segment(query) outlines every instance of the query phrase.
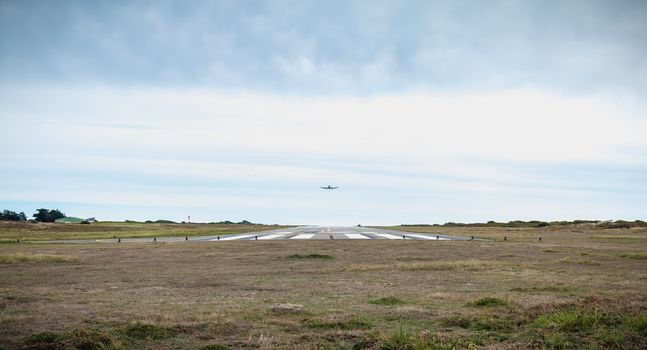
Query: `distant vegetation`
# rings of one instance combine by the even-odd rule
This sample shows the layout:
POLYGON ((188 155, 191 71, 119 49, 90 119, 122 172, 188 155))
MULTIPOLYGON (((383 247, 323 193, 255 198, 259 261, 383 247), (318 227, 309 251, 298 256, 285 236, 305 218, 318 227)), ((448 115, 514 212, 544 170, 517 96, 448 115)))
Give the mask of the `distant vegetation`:
POLYGON ((245 225, 255 225, 257 224, 246 220, 243 220, 239 222, 224 221, 218 222, 211 222, 208 224, 213 224, 230 225, 234 224, 245 225))
POLYGON ((487 223, 462 223, 448 222, 444 224, 403 224, 400 226, 423 226, 446 227, 499 227, 518 228, 539 227, 560 226, 577 225, 586 224, 596 226, 602 228, 622 228, 647 227, 647 222, 641 220, 629 221, 620 220, 612 221, 586 220, 562 221, 555 221, 549 222, 532 220, 534 221, 524 221, 516 220, 505 223, 503 222, 488 221, 487 223))
POLYGON ((24 212, 17 213, 13 211, 7 210, 6 209, 1 212, 0 213, 0 220, 13 221, 26 221, 27 219, 26 214, 25 216, 24 212))
MULTIPOLYGON (((239 222, 226 221, 214 222, 210 222, 207 224, 216 225, 262 225, 245 220, 243 220, 239 222)), ((153 223, 160 224, 176 224, 180 223, 185 224, 185 221, 178 222, 170 220, 161 219, 159 220, 147 220, 143 222, 149 224, 153 223)), ((126 223, 140 223, 142 222, 131 220, 125 220, 126 223)), ((190 222, 194 225, 196 223, 190 222)))
POLYGON ((32 215, 35 219, 36 221, 43 222, 53 222, 58 219, 66 217, 64 213, 57 209, 50 210, 43 208, 39 209, 37 209, 36 213, 32 215))
MULTIPOLYGON (((50 210, 43 208, 35 210, 37 212, 33 214, 34 220, 41 222, 53 222, 57 219, 65 217, 66 215, 57 209, 50 210)), ((17 213, 13 211, 5 209, 0 214, 0 220, 11 221, 27 221, 27 218, 24 212, 17 213)))
MULTIPOLYGON (((54 222, 58 219, 67 217, 67 215, 58 209, 52 209, 40 208, 32 215, 33 219, 30 221, 45 222, 54 222)), ((28 221, 27 215, 23 212, 18 213, 11 210, 5 209, 0 212, 0 221, 28 221)), ((184 221, 178 222, 171 220, 159 219, 157 220, 148 220, 144 221, 126 220, 123 222, 134 224, 141 223, 152 224, 150 223, 161 224, 169 224, 188 223, 184 221)), ((207 224, 216 225, 263 225, 244 220, 237 222, 226 220, 227 221, 214 222, 210 222, 207 224)), ((92 219, 91 221, 97 221, 92 219)), ((88 223, 87 221, 82 223, 88 223)))

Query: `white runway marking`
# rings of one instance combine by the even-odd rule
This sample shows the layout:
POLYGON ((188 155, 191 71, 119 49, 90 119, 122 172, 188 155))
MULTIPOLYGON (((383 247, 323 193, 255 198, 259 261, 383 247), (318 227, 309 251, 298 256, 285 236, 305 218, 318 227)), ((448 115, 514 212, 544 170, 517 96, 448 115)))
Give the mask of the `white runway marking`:
POLYGON ((345 234, 345 236, 351 239, 368 239, 370 238, 361 234, 357 234, 349 233, 347 234, 345 234))
POLYGON ((294 232, 289 231, 279 231, 281 232, 276 232, 273 234, 290 234, 294 232))
MULTIPOLYGON (((374 234, 381 237, 389 239, 402 239, 402 237, 390 234, 378 233, 372 233, 374 234)), ((368 233, 367 231, 366 233, 368 233)))
POLYGON ((442 237, 436 238, 436 236, 432 236, 422 235, 412 234, 406 233, 408 234, 404 234, 408 237, 413 237, 430 240, 450 240, 442 237))
POLYGON ((264 236, 258 238, 258 240, 268 240, 275 239, 281 237, 282 237, 288 234, 289 233, 278 233, 276 234, 272 234, 264 236))
MULTIPOLYGON (((254 235, 240 235, 242 236, 237 236, 221 237, 220 239, 221 241, 228 240, 234 240, 250 238, 256 236, 254 235)), ((216 239, 212 239, 209 241, 218 241, 217 237, 216 239)))
POLYGON ((316 234, 300 234, 298 235, 290 238, 293 239, 310 239, 316 234))

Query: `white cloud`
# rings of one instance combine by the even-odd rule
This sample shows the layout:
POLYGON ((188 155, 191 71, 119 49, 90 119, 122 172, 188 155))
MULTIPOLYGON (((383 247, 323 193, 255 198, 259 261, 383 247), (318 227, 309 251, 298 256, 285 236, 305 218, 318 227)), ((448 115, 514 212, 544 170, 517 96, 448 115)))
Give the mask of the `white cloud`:
POLYGON ((29 125, 32 136, 6 136, 16 142, 27 144, 49 142, 69 150, 77 150, 82 144, 91 154, 94 149, 111 154, 124 154, 131 150, 144 155, 157 156, 166 154, 206 156, 243 151, 270 153, 288 152, 297 154, 340 155, 347 157, 384 157, 423 164, 438 157, 468 156, 494 160, 608 163, 645 163, 644 156, 626 150, 645 150, 646 142, 642 134, 647 123, 645 117, 629 105, 619 105, 599 97, 565 98, 528 89, 478 95, 397 95, 360 98, 332 97, 312 98, 246 94, 230 94, 199 90, 124 90, 91 89, 87 90, 39 90, 11 91, 5 101, 8 107, 1 113, 11 129, 29 125), (38 101, 27 107, 14 101, 38 101))
POLYGON ((429 220, 430 210, 440 221, 476 218, 532 218, 531 211, 541 209, 535 216, 552 215, 569 218, 586 212, 599 213, 609 193, 636 191, 636 181, 618 182, 622 175, 579 177, 566 168, 555 173, 534 171, 539 166, 561 166, 627 167, 632 174, 647 166, 644 116, 627 100, 609 100, 598 97, 566 98, 526 89, 481 95, 386 95, 361 98, 337 97, 306 98, 197 90, 96 89, 15 89, 3 91, 1 118, 3 123, 1 147, 12 150, 0 156, 4 166, 2 196, 4 200, 86 202, 102 205, 175 206, 182 208, 209 208, 223 212, 252 212, 270 222, 281 221, 305 222, 320 215, 350 224, 349 213, 354 213, 365 222, 373 217, 387 223, 429 220), (331 198, 317 188, 328 183, 341 186, 345 190, 331 198), (275 221, 266 213, 281 214, 275 221), (589 202, 595 197, 597 206, 589 202))

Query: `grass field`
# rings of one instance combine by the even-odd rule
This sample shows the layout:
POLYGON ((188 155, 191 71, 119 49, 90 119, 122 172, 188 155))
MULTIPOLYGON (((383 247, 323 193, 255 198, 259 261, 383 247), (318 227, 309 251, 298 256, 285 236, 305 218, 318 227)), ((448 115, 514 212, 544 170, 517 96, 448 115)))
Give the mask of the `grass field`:
POLYGON ((487 241, 415 241, 411 240, 331 241, 237 241, 213 243, 134 244, 120 245, 94 244, 0 244, 0 348, 54 349, 63 348, 104 349, 472 349, 607 349, 645 349, 647 340, 647 229, 603 230, 579 225, 575 227, 525 229, 405 227, 409 230, 486 238, 487 241))
POLYGON ((122 238, 144 238, 153 237, 223 235, 283 228, 287 226, 269 225, 223 224, 180 224, 158 223, 122 222, 102 222, 85 225, 79 224, 65 224, 18 222, 0 221, 0 242, 13 242, 17 239, 24 241, 93 239, 122 238))

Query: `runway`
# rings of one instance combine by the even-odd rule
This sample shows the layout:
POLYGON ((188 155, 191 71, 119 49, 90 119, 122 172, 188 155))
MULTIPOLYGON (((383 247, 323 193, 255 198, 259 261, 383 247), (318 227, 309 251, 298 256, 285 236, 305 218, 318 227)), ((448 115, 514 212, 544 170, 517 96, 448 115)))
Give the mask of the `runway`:
POLYGON ((272 240, 373 240, 377 239, 386 240, 467 240, 471 238, 462 237, 420 233, 414 233, 365 227, 338 227, 316 226, 301 226, 292 228, 251 233, 211 237, 189 237, 189 241, 219 242, 247 240, 263 241, 272 240))

